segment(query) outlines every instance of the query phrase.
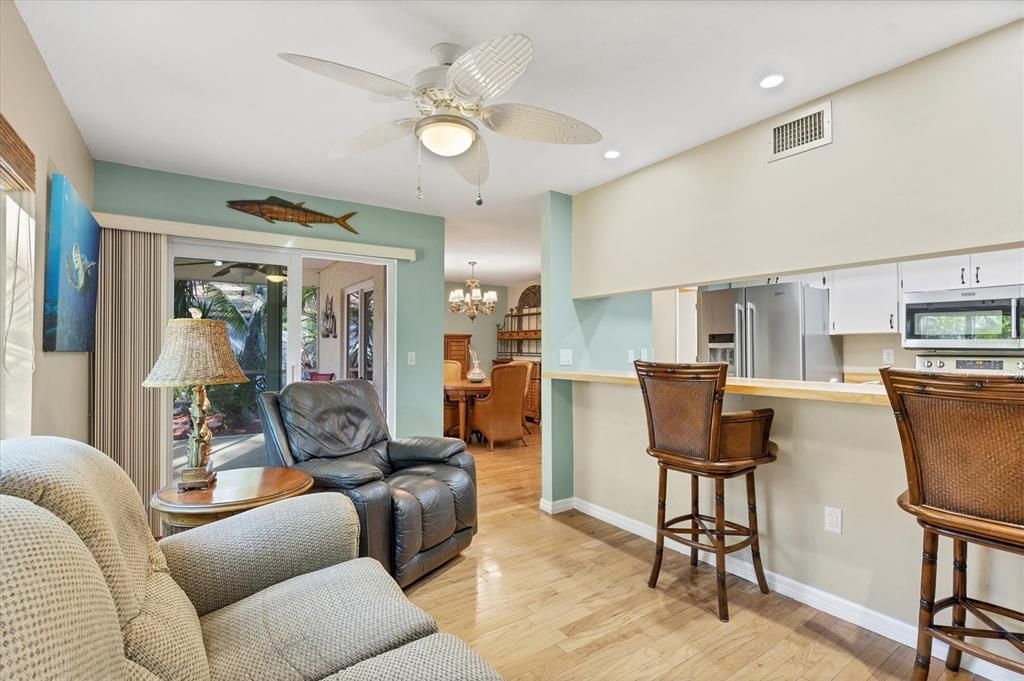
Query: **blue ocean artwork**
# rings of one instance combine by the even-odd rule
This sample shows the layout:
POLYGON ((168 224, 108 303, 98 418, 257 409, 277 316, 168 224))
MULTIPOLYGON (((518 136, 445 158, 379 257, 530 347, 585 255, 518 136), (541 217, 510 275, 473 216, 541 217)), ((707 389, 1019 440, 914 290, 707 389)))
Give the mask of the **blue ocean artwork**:
POLYGON ((65 176, 55 173, 51 178, 43 325, 43 351, 82 352, 93 352, 95 344, 95 324, 97 293, 97 271, 100 241, 100 226, 65 176))

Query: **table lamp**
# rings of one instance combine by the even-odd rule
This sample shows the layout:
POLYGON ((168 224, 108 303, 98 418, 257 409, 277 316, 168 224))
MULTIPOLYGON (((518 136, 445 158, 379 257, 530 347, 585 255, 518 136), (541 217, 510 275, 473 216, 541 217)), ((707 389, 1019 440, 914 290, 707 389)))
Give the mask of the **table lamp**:
POLYGON ((212 385, 246 383, 248 379, 239 365, 230 346, 226 323, 220 320, 202 319, 200 309, 190 308, 191 318, 169 320, 166 327, 160 355, 142 385, 149 388, 191 387, 191 405, 189 411, 192 422, 192 430, 187 443, 187 465, 182 472, 178 485, 179 491, 194 489, 208 489, 217 477, 209 460, 211 432, 207 424, 207 413, 210 405, 205 386, 212 385))

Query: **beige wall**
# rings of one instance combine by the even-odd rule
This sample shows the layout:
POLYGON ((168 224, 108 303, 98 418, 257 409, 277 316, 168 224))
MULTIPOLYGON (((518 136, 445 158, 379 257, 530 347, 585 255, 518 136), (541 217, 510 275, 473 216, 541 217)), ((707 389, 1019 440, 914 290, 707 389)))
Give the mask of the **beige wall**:
POLYGON ((653 360, 661 362, 676 362, 677 329, 678 317, 678 294, 676 288, 652 292, 652 338, 653 360))
MULTIPOLYGON (((764 569, 895 618, 911 627, 916 625, 922 533, 913 518, 897 508, 895 499, 906 487, 902 453, 892 411, 887 407, 728 395, 725 411, 770 407, 775 410, 772 440, 779 444, 779 461, 757 469, 758 518, 764 569), (842 508, 843 531, 840 536, 823 530, 824 505, 842 508)), ((657 464, 645 453, 648 437, 639 387, 593 383, 573 383, 574 496, 652 528, 656 520, 657 464)), ((968 592, 996 603, 1024 603, 1024 560, 971 545, 968 592)), ((689 513, 689 479, 684 474, 669 474, 668 517, 689 513)), ((742 479, 726 482, 727 517, 745 523, 747 515, 742 479)), ((951 543, 944 539, 940 545, 939 594, 948 595, 951 583, 951 543)), ((675 574, 690 571, 687 557, 669 551, 663 569, 675 574)), ((701 489, 703 513, 711 513, 712 487, 705 480, 701 489)), ((743 550, 733 560, 750 562, 749 552, 743 550)))
MULTIPOLYGON (((508 294, 508 307, 515 307, 518 303, 519 298, 525 289, 532 285, 540 285, 540 279, 510 284, 507 288, 508 294)), ((502 312, 508 312, 506 310, 502 312)))
POLYGON ((90 372, 90 356, 85 353, 43 353, 41 348, 43 292, 47 219, 48 177, 55 172, 64 173, 88 206, 92 206, 93 188, 93 161, 81 135, 13 2, 0 0, 0 110, 35 154, 37 191, 36 196, 36 272, 35 293, 36 307, 34 335, 36 350, 32 395, 32 433, 64 436, 85 441, 89 440, 90 372))
POLYGON ((774 273, 827 268, 957 250, 1024 242, 1024 20, 832 94, 833 144, 767 164, 767 136, 776 119, 754 125, 573 197, 573 232, 587 237, 573 239, 573 295, 579 297, 744 279, 774 273))
POLYGON ((338 338, 319 338, 319 372, 335 373, 337 378, 345 378, 342 355, 344 347, 344 321, 345 309, 344 292, 346 288, 372 279, 375 291, 374 335, 375 351, 374 385, 384 405, 387 354, 384 334, 386 329, 385 282, 386 267, 353 262, 337 262, 319 271, 320 300, 321 314, 328 294, 334 297, 334 311, 337 321, 338 338))
POLYGON ((844 373, 874 373, 879 367, 884 366, 882 359, 882 349, 894 349, 895 367, 914 369, 916 352, 901 348, 901 338, 899 334, 859 334, 843 336, 842 341, 844 373))

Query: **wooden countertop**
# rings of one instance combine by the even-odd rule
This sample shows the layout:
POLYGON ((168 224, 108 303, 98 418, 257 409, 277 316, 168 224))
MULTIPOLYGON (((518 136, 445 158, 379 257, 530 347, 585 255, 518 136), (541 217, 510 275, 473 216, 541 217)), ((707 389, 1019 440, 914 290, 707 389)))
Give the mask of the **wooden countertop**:
MULTIPOLYGON (((728 377, 726 387, 727 393, 834 402, 886 406, 890 405, 884 386, 876 384, 833 383, 791 380, 728 377)), ((639 385, 635 373, 623 371, 589 371, 543 371, 543 377, 548 379, 628 385, 639 385)))

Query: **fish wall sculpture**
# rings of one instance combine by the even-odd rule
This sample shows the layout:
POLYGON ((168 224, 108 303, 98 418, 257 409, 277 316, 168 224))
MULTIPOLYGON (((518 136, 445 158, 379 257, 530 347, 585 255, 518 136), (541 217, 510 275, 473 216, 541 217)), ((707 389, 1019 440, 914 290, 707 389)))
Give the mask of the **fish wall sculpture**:
POLYGON ((308 228, 313 224, 336 224, 354 234, 360 233, 346 221, 358 213, 352 212, 336 217, 305 207, 303 202, 294 203, 275 196, 271 196, 263 200, 233 200, 227 201, 227 207, 235 210, 262 218, 271 224, 279 221, 296 223, 308 228))

